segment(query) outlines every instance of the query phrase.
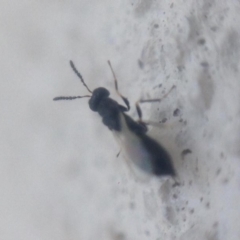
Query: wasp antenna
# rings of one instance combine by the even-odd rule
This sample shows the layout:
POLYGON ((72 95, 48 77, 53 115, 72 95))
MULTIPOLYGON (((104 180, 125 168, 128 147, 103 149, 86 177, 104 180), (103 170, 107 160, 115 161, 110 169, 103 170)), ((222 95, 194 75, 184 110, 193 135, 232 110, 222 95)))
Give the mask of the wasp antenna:
POLYGON ((92 96, 86 95, 84 96, 62 96, 56 97, 52 100, 54 101, 63 100, 74 100, 75 99, 89 97, 89 98, 92 96))
POLYGON ((91 94, 92 92, 88 87, 85 82, 82 76, 78 70, 76 68, 72 60, 70 60, 70 65, 73 70, 75 73, 80 79, 83 84, 87 89, 91 94))
POLYGON ((111 64, 110 60, 108 60, 108 64, 110 68, 114 78, 115 86, 116 91, 118 92, 118 86, 117 79, 111 64))

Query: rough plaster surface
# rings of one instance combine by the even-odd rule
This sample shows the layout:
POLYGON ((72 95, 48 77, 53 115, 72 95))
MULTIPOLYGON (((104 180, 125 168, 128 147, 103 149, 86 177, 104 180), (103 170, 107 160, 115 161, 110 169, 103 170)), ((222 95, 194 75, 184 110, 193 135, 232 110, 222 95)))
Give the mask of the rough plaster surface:
MULTIPOLYGON (((181 0, 176 2, 147 0, 119 1, 104 0, 38 1, 2 1, 0 5, 1 61, 1 90, 0 183, 0 240, 16 239, 57 240, 163 240, 240 240, 240 120, 240 65, 240 2, 236 0, 223 1, 203 0, 181 0), (74 61, 91 89, 105 85, 115 98, 112 75, 105 61, 111 60, 119 81, 120 90, 133 103, 140 98, 161 97, 173 84, 177 87, 163 102, 143 106, 144 119, 158 121, 167 120, 164 128, 151 128, 150 133, 166 147, 171 154, 182 186, 172 188, 172 179, 149 179, 145 181, 139 181, 126 166, 123 156, 116 158, 119 148, 108 129, 104 128, 99 117, 89 110, 86 99, 69 102, 53 102, 51 98, 61 95, 85 95, 86 91, 68 65, 70 58, 74 61), (181 156, 183 149, 190 149, 192 153, 181 156)), ((136 118, 136 112, 133 107, 130 114, 136 118)))

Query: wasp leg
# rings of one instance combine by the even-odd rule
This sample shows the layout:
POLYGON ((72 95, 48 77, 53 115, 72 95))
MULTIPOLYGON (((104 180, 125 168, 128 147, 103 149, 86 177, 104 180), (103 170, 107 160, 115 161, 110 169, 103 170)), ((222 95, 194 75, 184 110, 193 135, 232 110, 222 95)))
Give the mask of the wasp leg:
POLYGON ((165 98, 166 98, 171 91, 175 88, 177 87, 174 84, 169 91, 164 95, 163 96, 162 98, 150 99, 140 99, 138 102, 137 100, 136 105, 137 111, 140 121, 142 117, 142 112, 140 107, 139 104, 142 103, 158 102, 160 102, 165 98))
POLYGON ((166 98, 171 91, 175 88, 177 87, 174 85, 173 85, 169 91, 160 98, 153 99, 149 99, 143 100, 145 99, 141 99, 136 103, 140 103, 155 102, 160 102, 165 98, 166 98))
POLYGON ((139 105, 139 101, 137 102, 135 103, 137 104, 135 104, 138 116, 138 118, 139 118, 137 122, 144 127, 146 132, 147 132, 148 128, 148 126, 147 128, 148 123, 142 120, 142 111, 139 105))
POLYGON ((150 122, 151 121, 147 122, 142 120, 142 111, 139 104, 142 103, 160 102, 165 98, 166 98, 171 91, 177 86, 173 85, 167 93, 160 98, 150 99, 141 99, 138 101, 137 101, 135 105, 136 105, 137 112, 138 116, 138 122, 143 125, 147 128, 147 125, 153 125, 153 126, 157 124, 158 124, 160 123, 150 122))
POLYGON ((119 96, 121 97, 125 104, 127 108, 126 107, 125 111, 129 111, 130 109, 130 105, 128 99, 121 94, 118 89, 118 82, 116 76, 114 72, 110 61, 108 61, 108 63, 109 65, 114 78, 115 88, 116 91, 119 96))

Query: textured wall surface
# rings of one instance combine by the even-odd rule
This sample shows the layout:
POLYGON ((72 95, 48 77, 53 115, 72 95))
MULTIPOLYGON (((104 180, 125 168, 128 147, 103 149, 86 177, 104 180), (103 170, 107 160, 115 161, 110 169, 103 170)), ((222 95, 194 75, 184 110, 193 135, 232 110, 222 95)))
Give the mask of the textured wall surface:
POLYGON ((0 138, 0 240, 146 240, 240 240, 240 234, 240 75, 240 1, 234 0, 181 0, 172 2, 159 0, 105 1, 94 0, 46 1, 1 1, 0 6, 1 61, 0 74, 1 115, 0 122, 1 133, 0 138), (172 179, 141 179, 128 168, 122 155, 116 158, 119 148, 110 131, 103 126, 98 115, 90 111, 86 99, 72 101, 52 102, 53 97, 63 95, 84 95, 88 93, 69 66, 69 59, 74 61, 91 89, 101 86, 107 87, 119 102, 114 89, 113 78, 106 62, 110 58, 119 82, 120 91, 132 102, 131 116, 137 117, 133 104, 140 98, 161 97, 173 84, 177 87, 160 103, 142 105, 144 119, 158 122, 166 120, 164 127, 151 127, 150 134, 167 148, 171 155, 182 185, 174 187, 172 179), (183 157, 182 151, 190 148, 191 152, 183 157))

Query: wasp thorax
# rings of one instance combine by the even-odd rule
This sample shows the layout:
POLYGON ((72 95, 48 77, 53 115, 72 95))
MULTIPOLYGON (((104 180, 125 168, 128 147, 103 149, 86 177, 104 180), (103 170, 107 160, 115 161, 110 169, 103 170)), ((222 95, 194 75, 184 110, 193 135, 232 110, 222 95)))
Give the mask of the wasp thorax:
POLYGON ((98 109, 99 104, 103 98, 107 98, 110 94, 110 93, 106 88, 100 87, 98 88, 96 88, 92 93, 92 95, 89 101, 89 106, 92 111, 97 111, 98 109))

